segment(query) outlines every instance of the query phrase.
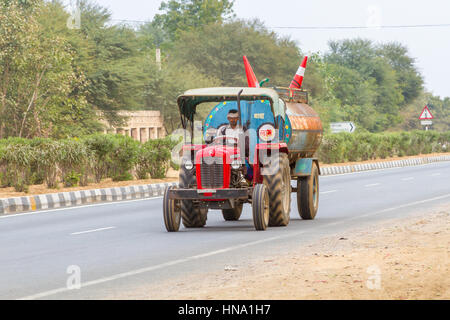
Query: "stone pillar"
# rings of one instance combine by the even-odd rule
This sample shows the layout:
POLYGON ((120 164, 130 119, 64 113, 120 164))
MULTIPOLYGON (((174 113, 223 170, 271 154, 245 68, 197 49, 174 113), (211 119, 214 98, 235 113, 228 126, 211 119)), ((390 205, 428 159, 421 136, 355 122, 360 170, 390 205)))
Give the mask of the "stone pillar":
POLYGON ((131 131, 131 137, 135 140, 139 141, 139 133, 137 128, 132 128, 131 131))
POLYGON ((149 137, 148 128, 140 128, 140 142, 143 143, 147 142, 149 139, 149 137))
POLYGON ((156 128, 150 128, 150 133, 151 131, 150 135, 150 139, 154 140, 155 139, 157 138, 157 133, 156 128))

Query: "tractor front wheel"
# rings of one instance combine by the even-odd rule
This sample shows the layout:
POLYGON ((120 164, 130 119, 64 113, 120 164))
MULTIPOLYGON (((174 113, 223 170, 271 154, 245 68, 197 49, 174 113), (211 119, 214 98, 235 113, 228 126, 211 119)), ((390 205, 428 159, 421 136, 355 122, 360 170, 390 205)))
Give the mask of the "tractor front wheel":
MULTIPOLYGON (((199 228, 203 227, 206 223, 207 217, 207 209, 203 209, 195 206, 192 200, 181 200, 181 213, 182 221, 183 225, 187 228, 199 228)), ((182 165, 180 169, 179 178, 179 184, 180 188, 189 188, 190 186, 195 184, 195 176, 182 165)))
POLYGON ((173 199, 169 199, 169 192, 173 187, 171 186, 166 189, 164 193, 163 204, 163 212, 165 225, 168 232, 177 232, 180 226, 181 214, 180 201, 173 199))
POLYGON ((264 184, 259 184, 254 187, 252 198, 252 206, 253 218, 255 229, 259 231, 262 230, 266 230, 268 226, 269 222, 270 209, 269 202, 269 196, 267 188, 264 184))
POLYGON ((243 207, 243 203, 238 203, 240 204, 235 204, 235 207, 231 209, 222 209, 222 213, 223 217, 226 221, 238 221, 242 213, 243 207))

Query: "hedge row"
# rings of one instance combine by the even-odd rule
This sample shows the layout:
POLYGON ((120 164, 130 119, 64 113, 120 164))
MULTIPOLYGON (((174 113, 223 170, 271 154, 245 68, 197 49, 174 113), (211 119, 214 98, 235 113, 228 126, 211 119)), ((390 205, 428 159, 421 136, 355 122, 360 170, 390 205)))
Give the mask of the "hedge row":
POLYGON ((399 157, 433 153, 446 152, 450 151, 450 132, 422 131, 413 131, 409 132, 380 133, 378 134, 368 133, 349 133, 329 134, 325 135, 318 153, 319 160, 324 163, 338 163, 352 161, 360 161, 376 159, 383 159, 387 157, 399 157))
POLYGON ((99 182, 105 178, 111 178, 115 181, 132 180, 134 175, 139 179, 146 179, 149 174, 151 178, 164 178, 170 165, 171 151, 175 144, 170 138, 151 140, 142 144, 126 136, 97 134, 76 139, 57 140, 38 138, 32 140, 17 138, 11 138, 0 141, 0 187, 14 187, 18 192, 27 191, 29 185, 46 183, 49 188, 56 188, 61 181, 67 187, 80 185, 85 186, 90 182, 99 182))

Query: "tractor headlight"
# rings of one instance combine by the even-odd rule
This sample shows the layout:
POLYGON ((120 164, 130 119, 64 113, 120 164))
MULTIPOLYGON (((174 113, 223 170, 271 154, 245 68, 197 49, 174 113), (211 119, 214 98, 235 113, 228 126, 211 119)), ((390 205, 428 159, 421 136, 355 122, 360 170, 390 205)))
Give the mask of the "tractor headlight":
POLYGON ((193 165, 192 161, 188 160, 187 160, 184 165, 187 170, 191 170, 193 169, 193 165))
POLYGON ((240 160, 236 159, 232 161, 231 165, 232 169, 237 170, 241 167, 241 163, 240 160))
POLYGON ((258 133, 261 140, 265 141, 265 142, 274 140, 276 133, 276 131, 273 125, 269 124, 265 124, 261 126, 258 133))

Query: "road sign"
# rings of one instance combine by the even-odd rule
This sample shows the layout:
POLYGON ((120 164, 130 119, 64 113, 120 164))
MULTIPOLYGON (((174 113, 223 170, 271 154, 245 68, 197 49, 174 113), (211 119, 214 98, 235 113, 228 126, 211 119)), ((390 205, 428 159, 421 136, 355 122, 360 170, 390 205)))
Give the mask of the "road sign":
POLYGON ((428 106, 425 106, 419 118, 419 120, 429 120, 434 119, 434 118, 429 109, 428 110, 428 106))
POLYGON ((332 132, 332 133, 347 132, 352 133, 355 131, 356 127, 354 123, 352 122, 339 122, 337 123, 331 123, 330 125, 332 132))
POLYGON ((422 120, 421 123, 421 125, 426 126, 428 126, 432 125, 432 121, 430 120, 422 120))

